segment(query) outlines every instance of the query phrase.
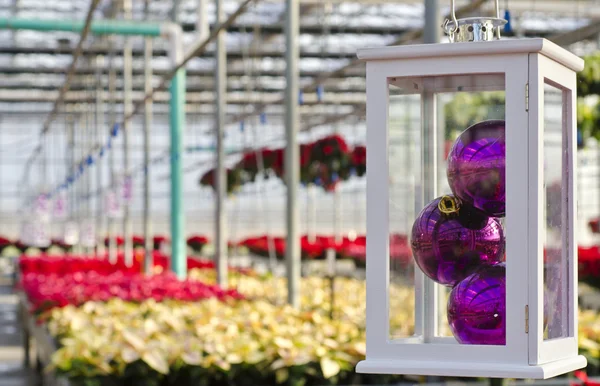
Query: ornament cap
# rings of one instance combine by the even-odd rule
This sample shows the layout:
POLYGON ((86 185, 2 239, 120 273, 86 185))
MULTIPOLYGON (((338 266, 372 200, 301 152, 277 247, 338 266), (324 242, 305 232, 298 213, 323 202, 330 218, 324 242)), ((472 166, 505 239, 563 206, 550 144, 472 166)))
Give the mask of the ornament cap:
POLYGON ((459 200, 455 197, 448 195, 444 195, 440 200, 438 204, 438 208, 441 213, 448 215, 458 213, 460 208, 460 204, 459 200))

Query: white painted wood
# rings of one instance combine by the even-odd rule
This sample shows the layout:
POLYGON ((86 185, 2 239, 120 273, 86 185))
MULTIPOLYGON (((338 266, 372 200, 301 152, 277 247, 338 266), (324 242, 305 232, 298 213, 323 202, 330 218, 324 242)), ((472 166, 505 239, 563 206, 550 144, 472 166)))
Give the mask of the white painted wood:
MULTIPOLYGON (((367 359, 357 366, 357 372, 429 375, 546 378, 585 366, 585 358, 578 356, 575 331, 568 331, 572 337, 543 342, 541 338, 543 303, 543 277, 540 273, 543 262, 540 235, 541 226, 546 224, 541 219, 543 132, 539 128, 543 118, 543 83, 538 66, 541 61, 549 62, 544 71, 550 71, 559 65, 570 78, 553 81, 574 88, 574 70, 582 68, 582 60, 542 39, 444 45, 431 45, 381 48, 361 51, 359 57, 367 60, 367 138, 369 171, 367 177, 367 359), (497 90, 504 86, 506 95, 506 199, 507 309, 506 314, 507 342, 505 346, 461 345, 454 338, 437 336, 437 288, 417 270, 415 274, 415 336, 403 339, 392 339, 389 334, 389 171, 388 146, 389 84, 400 87, 408 94, 420 94, 425 101, 422 119, 426 128, 435 127, 435 98, 428 98, 430 92, 497 90), (526 85, 530 82, 529 113, 525 107, 526 85), (529 336, 526 331, 525 314, 526 305, 530 310, 529 336), (431 76, 452 76, 442 80, 431 76)), ((433 162, 431 168, 424 168, 422 195, 426 203, 437 194, 435 172, 437 163, 433 162)), ((565 112, 569 122, 569 146, 574 146, 573 110, 565 112)), ((434 135, 422 139, 435 151, 437 143, 434 135)), ((576 287, 576 269, 570 274, 572 289, 576 287)), ((574 197, 574 185, 570 179, 569 197, 574 197)), ((566 163, 573 168, 574 160, 572 153, 566 163)), ((432 159, 425 150, 422 161, 432 159)), ((570 217, 569 231, 573 232, 574 225, 570 217)), ((569 243, 569 253, 574 250, 574 243, 569 243)), ((569 105, 574 103, 572 94, 569 105)), ((576 297, 576 290, 569 294, 576 297)))
MULTIPOLYGON (((437 136, 438 132, 437 117, 437 97, 434 92, 435 86, 435 78, 428 77, 421 80, 423 89, 414 91, 422 92, 421 97, 421 142, 423 147, 421 150, 422 190, 422 194, 425 204, 436 198, 438 194, 437 183, 437 136)), ((439 296, 436 283, 427 277, 424 277, 423 285, 425 302, 424 307, 424 339, 426 343, 431 342, 438 334, 438 308, 439 296)))
MULTIPOLYGON (((476 61, 466 57, 447 58, 445 66, 439 66, 439 60, 433 58, 396 61, 377 61, 367 63, 368 107, 367 112, 368 146, 373 143, 368 152, 374 161, 369 164, 368 196, 367 285, 367 357, 372 360, 389 358, 413 360, 460 358, 466 362, 486 360, 491 362, 510 363, 527 363, 527 341, 524 330, 524 313, 526 286, 526 260, 516 258, 508 263, 508 275, 515 275, 509 281, 506 301, 514 303, 507 313, 507 346, 482 346, 441 343, 418 344, 397 340, 387 342, 388 326, 388 294, 384 292, 388 285, 389 273, 387 234, 388 209, 387 178, 389 167, 387 160, 380 159, 382 154, 387 154, 387 147, 382 142, 387 134, 382 132, 386 126, 388 100, 383 95, 387 78, 431 75, 506 74, 507 94, 507 115, 513 114, 506 124, 525 128, 527 120, 524 105, 527 70, 527 55, 506 55, 501 61, 494 57, 481 57, 476 61), (380 250, 378 255, 373 254, 373 250, 380 250), (371 272, 377 268, 381 272, 371 272), (373 335, 377 341, 370 340, 373 335), (372 300, 375 304, 368 303, 372 300)), ((514 213, 513 229, 507 229, 507 241, 513 240, 515 250, 527 243, 526 216, 526 202, 521 199, 521 205, 508 206, 509 213, 514 213)), ((509 190, 508 194, 527 196, 527 173, 511 176, 510 172, 506 178, 513 178, 513 193, 509 190)), ((517 168, 523 170, 522 165, 527 163, 525 142, 521 140, 523 131, 519 131, 519 137, 514 139, 514 148, 522 157, 515 157, 517 168)))
MULTIPOLYGON (((578 355, 578 349, 576 332, 577 320, 577 272, 575 230, 576 200, 566 201, 566 197, 575 197, 575 173, 576 137, 576 118, 573 94, 576 90, 576 76, 574 72, 558 63, 538 54, 533 54, 529 56, 532 64, 530 68, 530 77, 537 85, 538 110, 537 119, 539 141, 536 146, 540 152, 537 165, 538 177, 535 185, 532 180, 532 187, 538 187, 538 202, 530 202, 530 210, 538 212, 536 218, 539 222, 537 229, 537 253, 535 260, 530 254, 530 261, 535 262, 536 265, 530 288, 537 288, 536 300, 537 317, 530 320, 530 364, 542 364, 578 355), (564 293, 563 302, 568 303, 568 333, 568 337, 550 340, 543 340, 544 291, 543 271, 544 267, 543 249, 544 235, 546 227, 543 204, 544 161, 543 157, 544 135, 544 87, 545 83, 563 91, 563 145, 568 145, 569 152, 563 151, 563 169, 567 167, 567 173, 563 175, 563 187, 566 187, 567 194, 563 202, 563 231, 563 258, 568 260, 568 296, 564 293)), ((530 133, 536 128, 531 126, 534 122, 530 120, 530 133)), ((530 99, 530 106, 535 102, 530 99)))
POLYGON ((389 102, 387 77, 380 74, 382 63, 367 63, 366 73, 367 79, 367 99, 373 101, 367 105, 366 115, 367 125, 372 129, 367 131, 367 163, 369 171, 366 176, 367 180, 367 224, 368 234, 366 243, 367 255, 372 257, 366 261, 367 298, 366 312, 367 336, 366 351, 369 358, 385 359, 385 354, 381 348, 386 347, 389 335, 389 188, 388 133, 388 108, 389 102))
POLYGON ((360 373, 388 374, 426 375, 439 376, 464 376, 506 378, 546 379, 584 367, 587 362, 583 356, 577 356, 563 360, 535 366, 523 364, 488 362, 473 362, 457 360, 458 356, 442 360, 429 359, 425 360, 395 360, 391 358, 384 360, 375 360, 369 359, 359 362, 356 369, 360 373))
POLYGON ((544 120, 544 82, 539 70, 539 54, 529 54, 529 108, 528 137, 529 149, 528 165, 529 173, 529 193, 527 198, 528 204, 529 244, 525 254, 528 262, 529 277, 527 294, 529 305, 528 341, 529 345, 529 363, 533 365, 540 363, 539 343, 542 339, 543 307, 543 288, 543 275, 540 267, 543 263, 543 242, 540 228, 545 225, 542 207, 543 199, 543 146, 542 127, 544 120))
POLYGON ((527 169, 528 159, 527 141, 524 140, 528 122, 528 113, 525 108, 526 92, 526 85, 528 81, 528 55, 519 55, 512 58, 506 57, 501 60, 506 66, 506 117, 506 216, 505 220, 506 254, 506 334, 507 346, 514 357, 513 361, 522 364, 527 364, 528 358, 528 349, 527 336, 525 330, 525 308, 527 304, 528 278, 528 268, 526 256, 529 242, 529 232, 527 220, 527 200, 529 177, 527 169))
POLYGON ((390 60, 424 58, 438 58, 438 65, 442 65, 445 58, 463 56, 468 57, 481 56, 486 57, 519 54, 539 53, 560 63, 574 71, 581 71, 584 66, 583 60, 561 47, 543 38, 534 38, 530 39, 504 40, 485 42, 477 42, 442 44, 431 44, 392 46, 360 49, 357 54, 358 58, 364 60, 390 60))

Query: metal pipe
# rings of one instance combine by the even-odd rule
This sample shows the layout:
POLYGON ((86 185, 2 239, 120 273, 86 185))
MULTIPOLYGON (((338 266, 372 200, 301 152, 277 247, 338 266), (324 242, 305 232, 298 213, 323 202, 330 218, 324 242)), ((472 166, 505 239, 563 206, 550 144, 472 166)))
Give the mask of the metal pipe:
MULTIPOLYGON (((98 257, 103 257, 105 253, 104 239, 105 231, 105 214, 102 207, 102 199, 104 196, 103 170, 104 158, 98 158, 96 164, 97 189, 99 193, 96 199, 96 221, 97 243, 96 253, 98 257)), ((102 147, 105 136, 104 129, 104 103, 102 81, 102 69, 104 66, 104 57, 100 55, 96 57, 96 91, 95 126, 95 134, 97 142, 97 146, 102 147)))
POLYGON ((198 0, 197 13, 197 21, 196 25, 197 39, 200 41, 206 40, 209 35, 209 27, 207 11, 207 4, 206 0, 198 0))
POLYGON ((286 33, 286 87, 285 94, 286 116, 286 140, 287 144, 285 154, 285 175, 287 191, 286 226, 287 230, 286 251, 286 267, 288 283, 288 303, 297 309, 300 305, 300 254, 298 210, 297 196, 300 173, 299 172, 299 147, 297 139, 299 124, 298 104, 299 90, 299 72, 298 68, 299 54, 299 43, 298 39, 299 29, 299 0, 286 0, 286 13, 285 17, 286 33))
MULTIPOLYGON (((125 116, 129 116, 133 112, 132 95, 132 41, 128 36, 125 40, 123 51, 123 67, 124 101, 124 110, 125 116)), ((131 267, 133 263, 133 256, 132 223, 130 216, 130 202, 125 202, 123 207, 124 211, 123 226, 124 248, 124 257, 126 266, 131 267)), ((123 153, 124 161, 123 165, 124 169, 124 183, 128 185, 130 176, 130 132, 131 122, 126 119, 123 123, 123 153)), ((124 0, 123 5, 124 18, 129 21, 132 17, 132 0, 124 0)))
MULTIPOLYGON (((143 213, 145 250, 144 263, 144 273, 148 275, 152 274, 153 262, 153 247, 151 215, 151 207, 150 202, 151 198, 150 183, 150 158, 151 144, 152 108, 153 101, 149 99, 145 101, 144 116, 144 190, 143 213)), ((151 92, 152 88, 152 37, 145 37, 144 57, 145 93, 151 92)), ((146 1, 146 14, 149 1, 146 1)))
MULTIPOLYGON (((217 36, 216 43, 216 69, 215 73, 216 99, 216 166, 215 171, 216 175, 215 214, 215 261, 217 268, 217 283, 221 286, 226 287, 228 282, 228 259, 226 225, 226 209, 227 179, 225 165, 224 141, 225 131, 226 89, 227 78, 226 77, 226 38, 225 31, 221 31, 217 36)), ((224 21, 223 0, 216 0, 216 18, 218 25, 224 21)))
MULTIPOLYGON (((437 43, 440 41, 441 27, 440 29, 441 21, 439 0, 425 0, 423 39, 425 43, 437 43)), ((459 25, 458 24, 456 17, 454 5, 454 1, 452 0, 451 3, 451 15, 455 28, 459 25)))
MULTIPOLYGON (((109 37, 109 44, 110 50, 108 86, 109 92, 109 120, 110 124, 108 130, 110 136, 116 121, 115 100, 116 88, 116 69, 114 61, 114 42, 113 37, 109 37)), ((117 246, 115 236, 115 228, 116 222, 114 218, 108 218, 108 250, 109 261, 114 265, 117 261, 117 246)), ((108 154, 109 170, 109 191, 111 195, 115 193, 116 178, 115 177, 115 164, 114 149, 110 149, 108 154)), ((112 209, 109 208, 105 208, 107 213, 112 209)))
MULTIPOLYGON (((170 85, 171 98, 170 103, 170 129, 171 145, 170 149, 171 171, 170 175, 171 183, 171 232, 172 254, 171 259, 172 271, 181 279, 185 279, 187 275, 187 266, 185 236, 185 218, 183 210, 183 189, 182 178, 183 174, 181 158, 183 153, 183 134, 185 126, 185 81, 186 75, 185 68, 181 67, 175 73, 170 85)), ((172 64, 176 69, 183 59, 183 50, 181 29, 177 27, 170 32, 170 53, 172 64)))
MULTIPOLYGON (((68 145, 68 155, 67 162, 66 175, 74 176, 76 170, 75 165, 75 133, 74 120, 73 116, 69 114, 66 118, 67 127, 68 145)), ((69 192, 69 215, 71 223, 76 224, 76 201, 75 182, 73 182, 68 186, 69 192)), ((75 254, 78 242, 77 240, 73 246, 73 251, 75 254)))
MULTIPOLYGON (((99 20, 91 22, 89 32, 96 35, 127 35, 160 36, 162 31, 160 23, 154 23, 125 20, 99 20)), ((85 28, 85 22, 74 20, 33 19, 21 18, 5 18, 0 18, 0 29, 22 30, 53 31, 80 32, 85 28)))
MULTIPOLYGON (((93 117, 94 111, 92 106, 88 104, 88 110, 84 116, 85 124, 83 135, 84 144, 83 149, 82 160, 88 169, 85 173, 84 184, 84 198, 83 196, 85 210, 84 221, 86 233, 92 230, 95 235, 95 230, 90 229, 93 225, 93 214, 91 202, 91 194, 92 190, 91 183, 92 181, 90 167, 87 163, 87 156, 90 154, 92 146, 92 133, 93 117)), ((85 249, 87 256, 92 256, 94 249, 90 242, 85 249)))
POLYGON ((172 5, 170 13, 170 17, 171 19, 174 23, 178 23, 178 18, 180 6, 180 0, 172 0, 172 5))
MULTIPOLYGON (((424 91, 422 97, 422 137, 421 142, 423 147, 421 156, 422 170, 422 203, 428 203, 437 196, 437 177, 436 173, 437 165, 437 96, 430 91, 424 91)), ((439 325, 438 320, 438 310, 439 290, 435 282, 425 277, 420 273, 417 279, 422 285, 424 298, 430 300, 423 306, 423 334, 426 342, 431 341, 437 334, 439 325)), ((438 0, 425 0, 425 18, 424 35, 426 44, 440 43, 439 17, 439 7, 438 0)), ((454 1, 452 1, 452 13, 454 18, 454 1)), ((414 296, 420 296, 417 292, 414 296)))

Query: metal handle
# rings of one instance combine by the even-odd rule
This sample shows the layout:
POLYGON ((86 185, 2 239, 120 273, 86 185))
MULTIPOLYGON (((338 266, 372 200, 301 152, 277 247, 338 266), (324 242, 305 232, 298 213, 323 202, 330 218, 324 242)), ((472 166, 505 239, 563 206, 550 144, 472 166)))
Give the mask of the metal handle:
MULTIPOLYGON (((446 19, 442 26, 442 27, 450 37, 452 42, 454 34, 458 32, 459 26, 456 14, 455 0, 450 0, 450 16, 451 20, 446 19), (450 28, 450 23, 452 25, 450 28)), ((501 19, 500 13, 499 0, 495 0, 495 4, 496 16, 497 19, 501 19)), ((501 26, 497 26, 495 29, 497 39, 500 40, 501 38, 501 26)))
MULTIPOLYGON (((456 16, 455 5, 455 0, 450 0, 450 5, 451 11, 450 13, 452 21, 454 25, 452 29, 448 31, 453 34, 457 32, 458 28, 458 21, 456 16)), ((495 0, 497 1, 499 0, 495 0)))

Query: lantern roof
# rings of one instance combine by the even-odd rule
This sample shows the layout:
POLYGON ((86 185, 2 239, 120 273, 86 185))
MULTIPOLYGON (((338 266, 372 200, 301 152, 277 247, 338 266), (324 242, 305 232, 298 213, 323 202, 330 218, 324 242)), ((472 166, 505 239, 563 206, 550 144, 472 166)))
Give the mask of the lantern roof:
POLYGON ((581 71, 584 67, 584 60, 545 38, 529 38, 527 39, 510 39, 486 42, 470 42, 446 44, 423 44, 369 48, 358 50, 358 58, 365 61, 374 60, 413 59, 422 58, 437 58, 455 56, 481 56, 523 53, 539 53, 556 61, 574 71, 581 71))

